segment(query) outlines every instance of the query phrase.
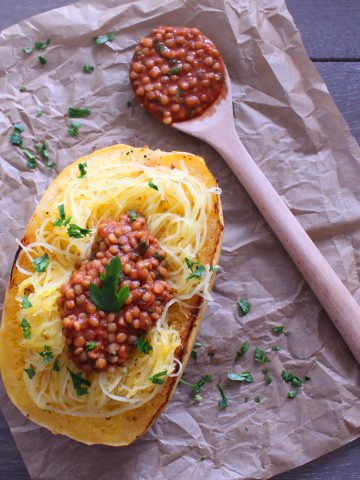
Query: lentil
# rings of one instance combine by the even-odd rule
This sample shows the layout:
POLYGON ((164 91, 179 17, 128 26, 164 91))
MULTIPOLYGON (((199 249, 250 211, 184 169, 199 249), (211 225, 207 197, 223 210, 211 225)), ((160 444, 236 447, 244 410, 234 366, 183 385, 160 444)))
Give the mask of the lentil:
POLYGON ((89 259, 78 263, 68 282, 60 287, 60 296, 57 302, 63 326, 62 332, 68 347, 68 355, 78 367, 86 371, 114 371, 115 367, 124 365, 130 353, 135 351, 134 342, 144 333, 151 329, 162 313, 166 304, 172 297, 172 290, 166 280, 167 272, 164 263, 164 254, 157 241, 148 230, 145 218, 136 211, 137 219, 133 223, 129 213, 122 214, 119 221, 105 220, 98 225, 97 236, 89 259), (131 293, 120 312, 100 312, 90 298, 89 287, 90 283, 101 284, 100 273, 105 273, 105 268, 114 256, 119 256, 123 266, 123 272, 118 286, 129 286, 131 293), (96 341, 96 348, 87 351, 86 347, 88 341, 96 341), (100 261, 98 253, 102 253, 100 261), (146 243, 147 249, 142 248, 146 243))
POLYGON ((221 56, 214 43, 196 28, 160 26, 152 31, 148 37, 141 39, 135 51, 130 68, 130 79, 135 95, 139 98, 141 105, 165 124, 183 121, 202 115, 206 109, 214 103, 219 96, 223 87, 225 69, 221 56))

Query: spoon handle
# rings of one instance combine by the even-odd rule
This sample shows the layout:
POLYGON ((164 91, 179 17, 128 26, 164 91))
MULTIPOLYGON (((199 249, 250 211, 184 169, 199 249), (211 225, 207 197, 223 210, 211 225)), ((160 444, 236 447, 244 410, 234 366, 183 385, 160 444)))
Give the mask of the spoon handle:
POLYGON ((251 157, 239 139, 234 126, 230 127, 227 123, 226 128, 221 128, 221 126, 205 139, 220 153, 246 190, 298 268, 324 308, 359 363, 360 363, 360 308, 350 293, 281 198, 251 157))

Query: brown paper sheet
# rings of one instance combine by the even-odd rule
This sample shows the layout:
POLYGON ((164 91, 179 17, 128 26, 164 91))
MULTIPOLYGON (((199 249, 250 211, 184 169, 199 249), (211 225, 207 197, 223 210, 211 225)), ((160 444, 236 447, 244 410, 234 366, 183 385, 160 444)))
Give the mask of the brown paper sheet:
POLYGON ((0 277, 2 299, 16 245, 38 200, 55 174, 44 167, 29 172, 21 155, 8 141, 13 124, 21 120, 26 126, 25 143, 32 144, 32 139, 47 140, 59 170, 89 151, 116 143, 189 151, 203 156, 221 184, 226 228, 221 261, 221 271, 217 276, 213 299, 204 319, 199 340, 215 348, 217 361, 210 362, 205 346, 198 350, 198 361, 190 360, 186 377, 196 380, 202 373, 210 373, 224 384, 232 404, 221 413, 217 406, 219 396, 214 384, 206 386, 200 406, 194 401, 187 388, 181 384, 166 411, 144 437, 128 448, 87 447, 61 436, 56 436, 26 420, 11 404, 2 390, 0 402, 17 444, 33 479, 179 479, 267 479, 276 473, 301 465, 360 436, 359 368, 326 315, 241 186, 219 156, 207 145, 162 125, 144 112, 135 100, 129 109, 126 102, 133 97, 128 80, 128 65, 137 39, 159 24, 187 25, 200 27, 220 48, 232 79, 236 128, 246 147, 359 302, 360 241, 360 155, 358 147, 304 49, 298 32, 283 1, 158 0, 124 1, 103 0, 79 3, 39 15, 5 30, 0 36, 0 128, 2 139, 0 149, 2 190, 0 203, 1 239, 0 257, 2 273, 0 277), (79 138, 67 137, 69 106, 90 107, 94 114, 83 120, 79 138), (311 377, 294 401, 286 399, 290 387, 279 378, 283 368, 311 377), (255 345, 269 352, 275 343, 283 348, 279 353, 270 352, 269 370, 274 379, 270 386, 264 384, 261 366, 252 361, 255 345), (48 65, 40 66, 36 53, 25 57, 21 49, 51 36, 52 43, 44 52, 48 65), (247 386, 225 384, 225 372, 251 370, 256 382, 247 386), (100 47, 92 44, 93 35, 116 31, 116 41, 100 47), (247 297, 253 306, 248 316, 240 317, 235 303, 238 297, 247 297), (234 365, 234 354, 245 339, 252 345, 248 354, 234 365), (291 335, 275 337, 270 328, 283 323, 291 335), (83 64, 96 65, 93 75, 82 74, 83 64), (41 118, 34 117, 38 109, 45 112, 41 118), (24 83, 30 92, 17 91, 24 83), (261 395, 261 404, 253 402, 256 395, 261 395))

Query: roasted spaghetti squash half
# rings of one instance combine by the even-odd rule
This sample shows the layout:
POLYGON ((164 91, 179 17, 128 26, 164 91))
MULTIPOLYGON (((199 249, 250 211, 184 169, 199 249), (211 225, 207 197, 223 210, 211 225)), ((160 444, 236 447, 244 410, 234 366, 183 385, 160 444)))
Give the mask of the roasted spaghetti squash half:
POLYGON ((0 369, 8 395, 21 412, 34 422, 56 433, 60 433, 87 444, 128 445, 141 436, 165 408, 187 363, 211 290, 220 253, 223 225, 219 188, 202 158, 188 153, 155 151, 123 145, 116 145, 95 152, 68 166, 51 184, 40 201, 27 227, 16 254, 5 299, 0 335, 0 369))

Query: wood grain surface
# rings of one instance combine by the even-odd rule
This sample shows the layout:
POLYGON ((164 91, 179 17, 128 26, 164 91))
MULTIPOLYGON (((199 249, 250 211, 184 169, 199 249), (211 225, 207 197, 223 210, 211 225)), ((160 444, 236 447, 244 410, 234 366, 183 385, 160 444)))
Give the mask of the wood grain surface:
MULTIPOLYGON (((288 7, 302 36, 304 44, 310 57, 315 63, 333 98, 348 124, 353 135, 360 143, 360 0, 287 0, 288 7)), ((297 469, 276 476, 273 480, 360 480, 360 439, 340 449, 297 469)), ((0 0, 0 30, 38 13, 72 3, 68 0, 0 0)), ((29 476, 3 417, 0 411, 0 480, 29 480, 29 476)), ((57 480, 68 480, 60 478, 57 480)))

